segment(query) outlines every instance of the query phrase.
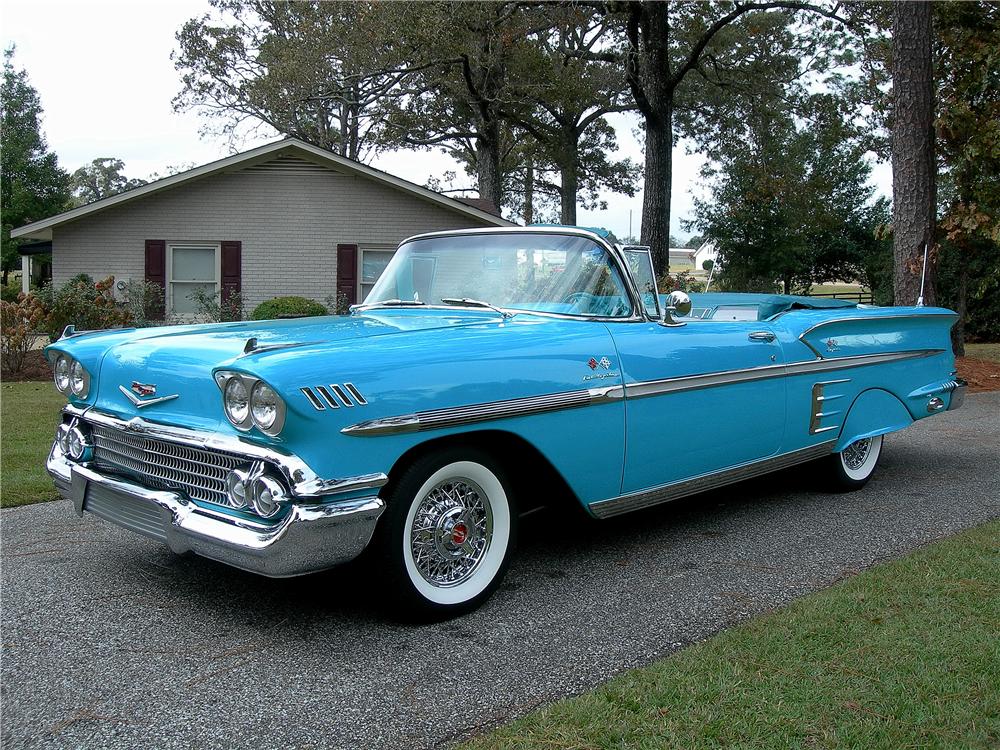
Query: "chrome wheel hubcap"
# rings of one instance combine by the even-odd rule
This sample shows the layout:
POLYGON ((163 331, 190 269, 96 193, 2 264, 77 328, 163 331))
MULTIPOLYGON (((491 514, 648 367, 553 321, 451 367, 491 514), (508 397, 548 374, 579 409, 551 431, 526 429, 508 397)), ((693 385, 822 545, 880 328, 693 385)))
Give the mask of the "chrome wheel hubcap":
POLYGON ((872 443, 872 438, 864 438, 853 443, 846 447, 843 452, 843 461, 845 466, 850 470, 855 471, 861 468, 868 458, 871 451, 872 443))
POLYGON ((426 581, 439 588, 459 585, 470 578, 486 555, 492 537, 493 525, 492 512, 484 492, 476 483, 466 479, 450 479, 437 485, 419 502, 411 527, 410 553, 417 570, 426 581))

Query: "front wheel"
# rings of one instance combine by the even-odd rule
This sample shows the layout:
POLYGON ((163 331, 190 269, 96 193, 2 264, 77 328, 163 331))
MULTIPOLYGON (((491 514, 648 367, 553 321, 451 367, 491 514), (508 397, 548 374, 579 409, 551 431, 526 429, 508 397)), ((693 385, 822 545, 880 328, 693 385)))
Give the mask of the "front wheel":
POLYGON ((883 436, 879 435, 874 437, 860 439, 848 445, 841 451, 826 458, 828 468, 831 481, 835 490, 844 491, 850 491, 859 489, 865 486, 873 473, 880 456, 883 442, 883 436))
POLYGON ((470 450, 449 450, 423 457, 405 470, 386 498, 387 506, 376 539, 378 556, 391 587, 390 608, 406 619, 444 619, 471 611, 488 598, 503 579, 515 545, 516 517, 505 476, 486 454, 470 450))

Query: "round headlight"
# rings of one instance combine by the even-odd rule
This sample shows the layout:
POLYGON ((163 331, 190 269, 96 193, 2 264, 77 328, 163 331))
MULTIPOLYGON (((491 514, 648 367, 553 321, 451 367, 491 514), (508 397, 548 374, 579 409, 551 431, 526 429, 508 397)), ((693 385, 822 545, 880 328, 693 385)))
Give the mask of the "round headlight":
POLYGON ((244 427, 249 415, 249 395, 246 387, 241 379, 237 377, 231 377, 226 384, 224 392, 224 407, 228 419, 237 427, 244 427))
POLYGON ((230 506, 237 509, 246 508, 248 504, 247 492, 248 488, 248 475, 246 471, 239 469, 233 469, 227 476, 226 482, 227 490, 227 494, 230 506))
POLYGON ((272 516, 279 511, 286 498, 283 486, 276 479, 265 475, 255 480, 251 489, 251 501, 254 511, 259 515, 266 518, 272 516))
POLYGON ((273 389, 263 382, 258 382, 253 389, 251 397, 251 413, 255 425, 266 432, 274 426, 278 417, 280 405, 280 399, 273 389))
POLYGON ((56 387, 61 393, 68 393, 70 382, 71 358, 66 355, 60 355, 56 361, 54 369, 54 379, 56 387))
POLYGON ((78 361, 74 360, 70 368, 70 375, 69 379, 72 392, 77 397, 82 398, 86 396, 89 389, 89 378, 82 364, 78 361))

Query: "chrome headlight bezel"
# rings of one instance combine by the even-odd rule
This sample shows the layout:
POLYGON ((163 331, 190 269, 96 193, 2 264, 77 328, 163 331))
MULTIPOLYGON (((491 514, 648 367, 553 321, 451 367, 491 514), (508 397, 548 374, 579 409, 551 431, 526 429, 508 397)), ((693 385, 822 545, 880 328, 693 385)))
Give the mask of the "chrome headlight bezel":
POLYGON ((68 354, 59 354, 56 359, 53 365, 53 378, 55 386, 59 392, 68 395, 70 392, 70 373, 73 360, 68 354))
POLYGON ((278 391, 261 379, 246 374, 228 371, 215 372, 215 380, 223 395, 223 409, 227 418, 238 430, 246 432, 255 427, 268 436, 275 437, 280 433, 284 425, 286 414, 286 405, 278 391), (255 414, 254 399, 256 393, 258 401, 267 396, 267 392, 273 395, 274 416, 270 421, 264 421, 255 414), (231 388, 234 393, 241 386, 246 394, 246 414, 242 415, 242 409, 235 413, 229 407, 231 388))
POLYGON ((273 435, 280 433, 284 421, 285 413, 284 403, 280 396, 273 388, 263 381, 259 380, 253 386, 250 398, 251 419, 256 427, 266 434, 273 435))
POLYGON ((240 376, 228 379, 223 388, 223 408, 227 418, 236 428, 245 431, 251 429, 250 402, 250 389, 240 376))
POLYGON ((90 374, 80 361, 73 359, 70 366, 70 376, 69 380, 70 392, 77 398, 84 399, 89 395, 91 380, 90 374))

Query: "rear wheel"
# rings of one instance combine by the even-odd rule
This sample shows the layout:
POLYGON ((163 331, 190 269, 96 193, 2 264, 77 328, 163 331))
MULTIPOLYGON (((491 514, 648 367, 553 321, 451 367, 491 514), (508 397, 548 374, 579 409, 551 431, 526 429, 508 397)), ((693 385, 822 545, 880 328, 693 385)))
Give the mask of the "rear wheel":
POLYGON ((516 517, 504 473, 487 455, 478 451, 453 449, 429 455, 417 460, 403 473, 390 491, 377 540, 378 555, 392 588, 391 610, 407 619, 445 619, 473 610, 490 596, 504 576, 515 545, 516 517))
POLYGON ((873 473, 880 456, 883 442, 883 435, 860 439, 846 446, 841 452, 835 453, 825 459, 830 479, 834 489, 841 491, 850 491, 859 489, 865 486, 873 473))

